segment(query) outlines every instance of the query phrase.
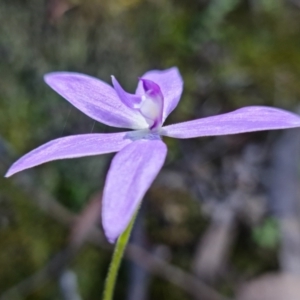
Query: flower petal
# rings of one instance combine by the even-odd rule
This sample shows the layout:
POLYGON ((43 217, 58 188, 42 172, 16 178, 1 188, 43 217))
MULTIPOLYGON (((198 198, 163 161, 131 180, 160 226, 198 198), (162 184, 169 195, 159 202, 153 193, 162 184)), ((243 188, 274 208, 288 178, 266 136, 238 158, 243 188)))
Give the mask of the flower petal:
POLYGON ((142 100, 143 99, 139 96, 132 94, 126 92, 121 86, 117 80, 113 75, 112 77, 112 82, 113 86, 121 101, 128 107, 132 109, 134 109, 139 106, 142 100))
POLYGON ((236 110, 232 112, 219 115, 176 124, 167 126, 162 128, 160 134, 176 138, 191 138, 205 136, 214 136, 223 135, 266 130, 282 129, 289 128, 300 127, 300 117, 297 115, 284 110, 270 107, 258 106, 251 106, 236 110))
POLYGON ((118 237, 126 228, 139 205, 146 192, 162 167, 167 153, 167 147, 160 139, 152 140, 147 140, 143 139, 134 142, 127 146, 114 156, 107 176, 103 194, 102 217, 103 226, 106 236, 110 242, 114 242, 118 237))
POLYGON ((5 176, 8 177, 18 172, 44 163, 50 161, 62 159, 96 155, 101 154, 115 152, 120 150, 124 147, 132 142, 132 140, 128 134, 128 132, 120 132, 122 133, 102 134, 88 134, 68 136, 53 140, 33 150, 22 157, 11 166, 5 176))
POLYGON ((44 78, 46 83, 59 94, 84 113, 90 117, 98 121, 111 126, 136 129, 146 128, 147 124, 142 116, 138 112, 127 107, 119 98, 115 90, 108 84, 98 79, 82 74, 67 72, 56 72, 47 74, 44 78))
MULTIPOLYGON (((163 121, 164 121, 170 113, 174 110, 178 103, 180 99, 182 93, 183 87, 183 81, 178 69, 175 67, 165 70, 161 71, 157 70, 153 70, 145 73, 141 78, 150 80, 157 84, 160 88, 162 92, 164 98, 163 121)), ((138 95, 143 95, 144 91, 143 87, 143 83, 140 81, 137 88, 136 93, 138 95)))

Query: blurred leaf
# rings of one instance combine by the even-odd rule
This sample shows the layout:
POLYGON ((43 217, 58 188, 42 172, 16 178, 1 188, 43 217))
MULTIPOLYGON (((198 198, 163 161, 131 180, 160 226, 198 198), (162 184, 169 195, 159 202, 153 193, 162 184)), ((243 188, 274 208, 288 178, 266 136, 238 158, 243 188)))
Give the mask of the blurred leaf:
POLYGON ((253 230, 253 238, 254 240, 260 247, 270 249, 270 248, 274 248, 278 245, 280 236, 278 225, 278 221, 273 218, 269 218, 264 220, 263 224, 257 227, 253 230))

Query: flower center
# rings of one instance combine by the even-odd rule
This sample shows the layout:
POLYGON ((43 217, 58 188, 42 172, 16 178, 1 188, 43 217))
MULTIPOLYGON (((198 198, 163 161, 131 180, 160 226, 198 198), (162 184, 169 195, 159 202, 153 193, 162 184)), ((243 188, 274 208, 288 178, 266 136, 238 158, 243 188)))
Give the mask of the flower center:
POLYGON ((163 104, 164 100, 163 95, 159 86, 151 80, 140 78, 143 85, 144 92, 143 96, 130 94, 124 91, 114 76, 112 76, 112 81, 114 88, 118 95, 121 101, 128 107, 137 111, 143 116, 149 126, 149 129, 152 130, 159 128, 162 124, 163 112, 163 104))
POLYGON ((136 107, 144 117, 148 124, 151 130, 159 128, 162 124, 163 104, 163 96, 159 86, 152 81, 145 79, 139 79, 142 81, 144 90, 145 90, 145 94, 141 97, 141 101, 136 107))

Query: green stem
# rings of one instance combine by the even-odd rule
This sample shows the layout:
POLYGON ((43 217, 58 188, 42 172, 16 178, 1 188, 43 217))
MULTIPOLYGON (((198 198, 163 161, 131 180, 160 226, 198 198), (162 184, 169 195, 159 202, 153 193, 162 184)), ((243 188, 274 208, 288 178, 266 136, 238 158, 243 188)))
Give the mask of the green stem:
POLYGON ((134 215, 125 231, 120 235, 117 241, 113 255, 110 265, 107 277, 106 278, 103 297, 103 300, 112 300, 113 298, 113 294, 118 273, 121 261, 122 261, 123 255, 127 244, 136 218, 137 212, 134 215))

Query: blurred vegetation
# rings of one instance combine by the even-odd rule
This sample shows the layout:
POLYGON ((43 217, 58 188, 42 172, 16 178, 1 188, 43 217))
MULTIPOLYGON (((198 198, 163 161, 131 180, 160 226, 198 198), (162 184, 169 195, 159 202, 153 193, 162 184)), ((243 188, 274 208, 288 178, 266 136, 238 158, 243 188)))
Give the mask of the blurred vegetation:
MULTIPOLYGON (((185 90, 180 105, 166 122, 171 123, 224 112, 246 105, 274 105, 292 110, 296 107, 300 94, 300 9, 283 0, 115 0, 69 0, 44 1, 32 0, 1 0, 0 8, 0 136, 12 146, 16 158, 37 146, 54 138, 67 135, 94 132, 107 132, 116 130, 95 122, 72 107, 43 83, 43 74, 59 70, 83 72, 108 81, 113 73, 127 89, 133 91, 139 76, 149 69, 163 69, 175 65, 179 67, 185 82, 185 90)), ((4 291, 41 268, 65 243, 68 231, 44 215, 27 199, 30 195, 16 189, 9 180, 0 178, 0 291, 4 291)), ((90 195, 103 187, 104 177, 111 157, 106 155, 69 161, 58 161, 37 168, 36 184, 52 195, 72 211, 80 212, 90 195)), ((178 195, 183 201, 176 200, 171 205, 166 197, 157 207, 174 206, 183 213, 182 220, 172 225, 160 222, 159 213, 154 209, 147 217, 147 226, 152 243, 162 243, 174 248, 174 263, 186 267, 197 240, 205 225, 206 221, 191 195, 178 195)), ((236 248, 234 262, 238 271, 250 274, 276 268, 277 228, 273 221, 268 221, 247 235, 246 247, 236 248)), ((109 253, 86 246, 72 266, 78 276, 80 291, 83 299, 99 299, 109 258, 109 253)), ((151 288, 151 299, 186 299, 186 294, 169 284, 155 278, 151 288)), ((42 288, 27 299, 59 299, 58 285, 54 283, 42 288)), ((177 141, 166 139, 169 149, 167 167, 172 165, 180 155, 177 141)), ((124 283, 117 298, 123 300, 124 283)), ((201 148, 206 139, 196 141, 201 148)))

